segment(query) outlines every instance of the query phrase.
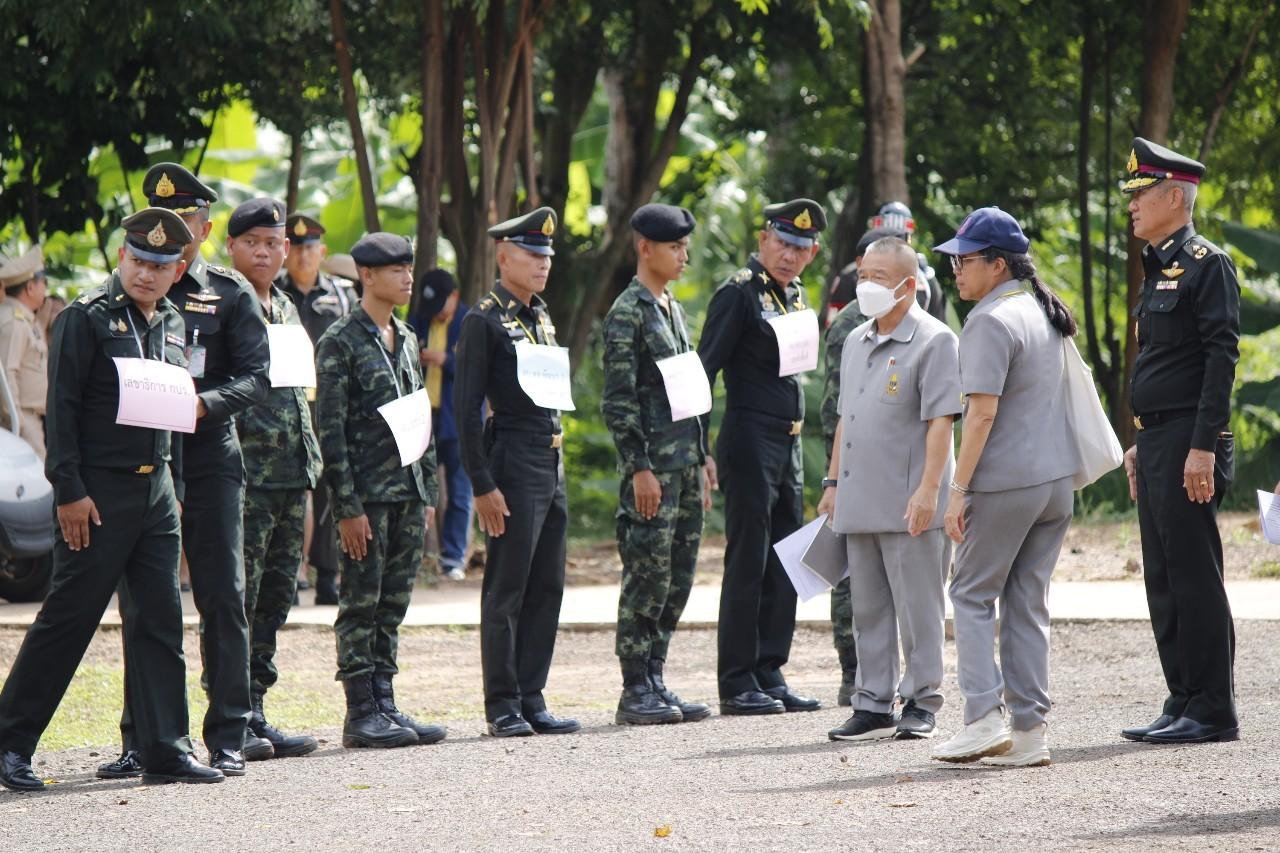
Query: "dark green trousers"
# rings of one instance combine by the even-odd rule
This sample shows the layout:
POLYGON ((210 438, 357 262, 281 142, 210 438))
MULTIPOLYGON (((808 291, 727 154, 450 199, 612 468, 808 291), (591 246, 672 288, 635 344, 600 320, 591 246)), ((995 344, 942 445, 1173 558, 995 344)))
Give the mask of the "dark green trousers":
POLYGON ((338 616, 335 625, 338 664, 337 681, 375 673, 397 674, 398 629, 405 616, 422 559, 426 526, 425 514, 426 504, 419 501, 366 503, 364 508, 373 534, 364 560, 355 560, 343 554, 338 616))
POLYGON ((302 554, 306 508, 306 489, 262 489, 247 487, 245 494, 244 525, 244 546, 246 579, 245 610, 250 629, 250 677, 252 694, 263 695, 278 679, 278 671, 274 663, 278 631, 286 622, 297 588, 297 572, 302 554))
POLYGON ((102 526, 91 526, 89 547, 73 553, 57 530, 51 590, 25 639, 0 694, 0 748, 30 755, 47 727, 89 645, 117 585, 127 586, 132 594, 121 598, 128 703, 135 709, 134 747, 141 752, 144 766, 157 767, 191 750, 186 694, 181 605, 178 584, 180 533, 178 508, 168 467, 162 467, 147 476, 85 466, 80 473, 101 517, 102 526))

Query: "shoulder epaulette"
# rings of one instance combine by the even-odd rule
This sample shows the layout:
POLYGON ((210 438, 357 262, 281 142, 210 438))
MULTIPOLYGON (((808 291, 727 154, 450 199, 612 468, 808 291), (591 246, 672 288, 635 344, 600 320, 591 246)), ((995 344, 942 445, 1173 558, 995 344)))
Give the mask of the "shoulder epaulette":
POLYGON ((484 297, 476 304, 475 308, 485 312, 497 307, 497 300, 490 294, 484 297))
POLYGON ((76 304, 86 305, 105 297, 109 291, 107 285, 98 285, 86 291, 79 297, 75 301, 76 304))
POLYGON ((1192 258, 1197 261, 1203 260, 1207 256, 1211 254, 1215 254, 1221 251, 1213 244, 1197 235, 1184 244, 1183 249, 1192 258))
POLYGON ((756 276, 750 269, 744 268, 737 271, 730 279, 732 283, 741 285, 749 282, 756 276))
POLYGON ((207 270, 231 279, 237 283, 251 286, 247 278, 236 269, 214 264, 207 264, 207 270))

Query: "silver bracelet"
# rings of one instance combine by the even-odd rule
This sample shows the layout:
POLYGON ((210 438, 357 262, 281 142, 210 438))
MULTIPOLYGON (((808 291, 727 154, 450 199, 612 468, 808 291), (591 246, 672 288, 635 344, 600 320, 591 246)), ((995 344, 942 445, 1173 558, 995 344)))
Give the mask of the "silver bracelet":
POLYGON ((954 491, 963 495, 968 495, 972 494, 972 489, 958 484, 958 483, 953 480, 949 483, 949 488, 954 491))

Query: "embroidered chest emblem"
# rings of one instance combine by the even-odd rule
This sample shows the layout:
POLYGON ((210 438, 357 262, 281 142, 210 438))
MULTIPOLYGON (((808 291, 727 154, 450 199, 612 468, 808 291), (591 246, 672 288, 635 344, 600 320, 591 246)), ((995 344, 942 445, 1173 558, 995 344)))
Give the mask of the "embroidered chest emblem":
POLYGON ((897 396, 899 392, 899 374, 895 372, 890 374, 885 391, 888 396, 897 396))

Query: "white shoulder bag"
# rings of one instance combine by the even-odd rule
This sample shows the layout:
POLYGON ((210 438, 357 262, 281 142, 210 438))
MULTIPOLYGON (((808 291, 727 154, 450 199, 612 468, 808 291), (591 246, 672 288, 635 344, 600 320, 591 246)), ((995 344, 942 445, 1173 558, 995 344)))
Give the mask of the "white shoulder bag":
POLYGON ((1064 335, 1064 374, 1068 413, 1073 439, 1081 465, 1074 478, 1074 487, 1078 490, 1094 482, 1105 474, 1121 465, 1123 461, 1123 451, 1099 398, 1090 367, 1086 364, 1072 339, 1064 335))

